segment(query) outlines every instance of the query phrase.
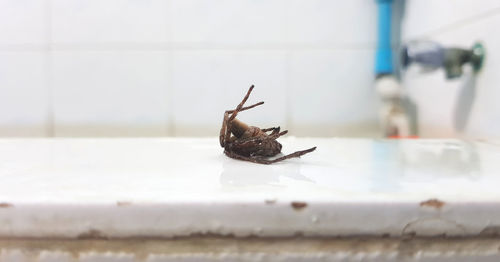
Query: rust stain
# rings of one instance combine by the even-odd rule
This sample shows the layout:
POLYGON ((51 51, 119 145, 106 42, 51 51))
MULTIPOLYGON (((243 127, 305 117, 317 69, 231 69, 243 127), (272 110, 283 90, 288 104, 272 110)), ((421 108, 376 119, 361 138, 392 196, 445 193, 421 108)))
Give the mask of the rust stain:
POLYGON ((90 229, 89 231, 85 232, 82 233, 77 236, 77 239, 108 239, 101 231, 94 229, 90 229))
POLYGON ((304 232, 302 231, 296 231, 294 234, 294 236, 299 238, 304 237, 304 232))
POLYGON ((299 211, 305 208, 306 206, 307 208, 307 203, 305 202, 301 202, 295 201, 291 203, 291 205, 295 211, 296 210, 299 211))
POLYGON ((0 208, 9 208, 13 207, 13 205, 9 203, 4 202, 0 202, 0 208))
POLYGON ((437 199, 430 199, 428 200, 420 203, 421 208, 422 207, 430 207, 438 209, 442 208, 445 204, 446 203, 437 199))
POLYGON ((265 199, 265 204, 271 205, 276 203, 278 201, 275 199, 267 199, 266 201, 265 199))
POLYGON ((132 205, 132 202, 128 201, 119 201, 115 204, 120 207, 123 206, 128 206, 132 205))

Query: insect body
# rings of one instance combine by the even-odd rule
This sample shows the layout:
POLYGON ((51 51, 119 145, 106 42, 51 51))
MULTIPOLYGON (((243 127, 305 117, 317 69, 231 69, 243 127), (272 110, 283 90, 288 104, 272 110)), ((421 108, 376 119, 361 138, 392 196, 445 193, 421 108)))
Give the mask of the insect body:
POLYGON ((243 107, 253 89, 255 87, 252 85, 240 104, 233 110, 229 110, 225 111, 219 138, 221 147, 223 147, 226 155, 232 158, 263 164, 270 164, 291 158, 298 157, 313 151, 317 148, 315 147, 301 151, 294 152, 294 153, 273 159, 268 159, 281 153, 282 145, 276 139, 285 134, 289 131, 284 131, 280 132, 280 127, 275 127, 263 129, 248 125, 236 119, 237 113, 256 107, 265 103, 261 102, 245 107, 243 107))

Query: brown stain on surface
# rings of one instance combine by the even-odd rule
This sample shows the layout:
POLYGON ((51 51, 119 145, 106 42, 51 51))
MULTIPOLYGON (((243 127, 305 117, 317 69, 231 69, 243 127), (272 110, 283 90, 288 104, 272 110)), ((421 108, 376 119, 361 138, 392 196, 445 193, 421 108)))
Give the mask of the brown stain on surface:
POLYGON ((307 207, 307 203, 305 202, 303 202, 295 201, 291 203, 292 208, 295 210, 299 211, 307 207))
POLYGON ((9 203, 4 202, 0 202, 0 208, 9 208, 13 207, 13 205, 9 203))
POLYGON ((430 199, 428 200, 420 203, 421 208, 422 207, 430 207, 438 209, 442 208, 445 204, 446 203, 437 199, 430 199))
POLYGON ((78 239, 109 239, 100 231, 95 229, 91 229, 86 232, 84 232, 78 235, 77 238, 78 239))
MULTIPOLYGON (((339 237, 257 237, 251 238, 229 237, 184 237, 172 239, 137 238, 102 240, 41 239, 30 239, 0 238, 0 247, 9 254, 9 252, 22 250, 21 254, 39 254, 44 252, 73 255, 73 259, 70 261, 88 260, 88 255, 100 254, 108 258, 114 255, 133 255, 137 261, 147 261, 154 256, 173 261, 182 260, 178 257, 190 257, 194 254, 211 258, 216 257, 235 256, 237 260, 258 260, 263 257, 278 257, 274 260, 285 260, 303 254, 308 258, 313 254, 320 254, 319 258, 328 258, 337 254, 350 254, 376 258, 382 261, 389 256, 393 257, 395 261, 404 261, 411 260, 420 254, 431 254, 435 261, 445 260, 450 261, 450 253, 459 258, 477 254, 480 260, 491 257, 494 252, 499 251, 500 239, 475 237, 467 238, 416 238, 412 239, 390 238, 382 239, 375 236, 358 236, 345 238, 339 237), (391 254, 383 257, 379 254, 391 254)), ((29 257, 21 260, 34 261, 48 260, 41 259, 36 255, 36 258, 29 257)))
POLYGON ((120 207, 123 206, 128 206, 132 205, 132 202, 128 201, 119 201, 115 204, 120 207))

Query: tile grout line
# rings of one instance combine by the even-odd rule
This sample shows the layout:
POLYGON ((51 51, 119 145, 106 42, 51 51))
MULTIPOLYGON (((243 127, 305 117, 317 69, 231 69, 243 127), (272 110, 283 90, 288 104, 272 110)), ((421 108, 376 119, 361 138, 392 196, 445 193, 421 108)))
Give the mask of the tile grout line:
POLYGON ((52 73, 53 65, 53 56, 51 42, 52 44, 52 0, 45 0, 45 8, 46 20, 45 18, 46 26, 46 39, 47 45, 45 51, 46 60, 45 63, 46 83, 47 93, 47 118, 46 131, 48 137, 55 137, 54 108, 54 101, 53 94, 54 96, 53 87, 53 77, 52 73))
MULTIPOLYGON (((285 125, 286 125, 285 129, 292 129, 291 110, 291 72, 291 62, 292 50, 288 47, 285 51, 285 125)), ((289 39, 290 30, 289 25, 289 5, 284 2, 285 22, 285 39, 289 39)), ((293 133, 293 130, 290 131, 293 133)))
POLYGON ((99 51, 122 50, 158 51, 159 50, 190 50, 222 51, 226 50, 231 51, 247 51, 284 50, 319 50, 317 51, 330 50, 375 50, 375 45, 362 45, 355 44, 351 45, 347 44, 336 45, 328 44, 324 45, 306 44, 296 44, 292 43, 286 44, 274 44, 250 45, 243 45, 233 44, 221 45, 219 44, 213 45, 205 43, 156 43, 154 42, 141 44, 128 42, 114 42, 112 43, 85 43, 75 44, 77 43, 57 44, 53 43, 41 45, 26 45, 22 44, 6 45, 0 45, 0 51, 38 51, 48 49, 60 51, 99 51))
POLYGON ((291 85, 291 60, 292 54, 290 50, 286 50, 285 53, 285 125, 286 125, 285 129, 290 130, 293 135, 293 130, 292 126, 291 105, 291 94, 292 90, 291 85))
MULTIPOLYGON (((173 76, 174 58, 174 49, 171 45, 167 51, 167 70, 166 103, 167 103, 166 108, 167 113, 166 126, 166 136, 175 136, 175 131, 174 110, 173 102, 174 86, 173 76)), ((171 42, 173 39, 173 20, 171 12, 173 5, 172 0, 167 0, 167 8, 166 12, 167 16, 167 29, 166 27, 168 41, 171 42)))

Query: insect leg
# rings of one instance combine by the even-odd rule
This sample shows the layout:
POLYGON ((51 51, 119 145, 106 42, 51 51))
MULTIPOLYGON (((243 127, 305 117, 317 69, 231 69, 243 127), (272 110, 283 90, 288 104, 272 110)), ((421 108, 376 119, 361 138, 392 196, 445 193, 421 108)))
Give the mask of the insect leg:
POLYGON ((227 134, 226 130, 228 130, 228 122, 229 114, 226 112, 224 115, 222 126, 220 131, 220 135, 219 138, 221 147, 224 147, 226 143, 226 141, 230 138, 226 136, 228 135, 227 134))
MULTIPOLYGON (((241 112, 255 107, 261 105, 265 103, 262 101, 260 102, 259 102, 250 106, 244 107, 239 110, 239 112, 241 112)), ((232 113, 236 111, 234 110, 227 110, 226 113, 232 114, 232 113)))
POLYGON ((279 137, 284 135, 288 133, 288 130, 283 131, 279 133, 278 134, 279 130, 278 128, 278 132, 274 132, 270 134, 272 135, 270 135, 266 138, 275 139, 279 138, 279 137))
POLYGON ((252 162, 254 163, 265 164, 269 164, 274 163, 271 161, 266 159, 251 157, 243 156, 233 152, 225 150, 224 153, 228 156, 235 159, 252 162))
POLYGON ((267 132, 271 131, 273 132, 269 135, 273 135, 279 132, 280 131, 280 127, 273 127, 269 128, 261 129, 263 132, 267 132))
POLYGON ((288 159, 302 156, 303 155, 311 152, 315 150, 317 148, 315 147, 305 150, 299 151, 297 151, 293 153, 271 160, 266 160, 269 161, 270 163, 274 163, 282 161, 288 159))
POLYGON ((229 121, 231 121, 236 117, 238 113, 243 107, 244 103, 248 100, 249 96, 252 91, 254 87, 254 85, 252 85, 249 89, 247 93, 240 104, 238 105, 232 114, 229 119, 229 121))

